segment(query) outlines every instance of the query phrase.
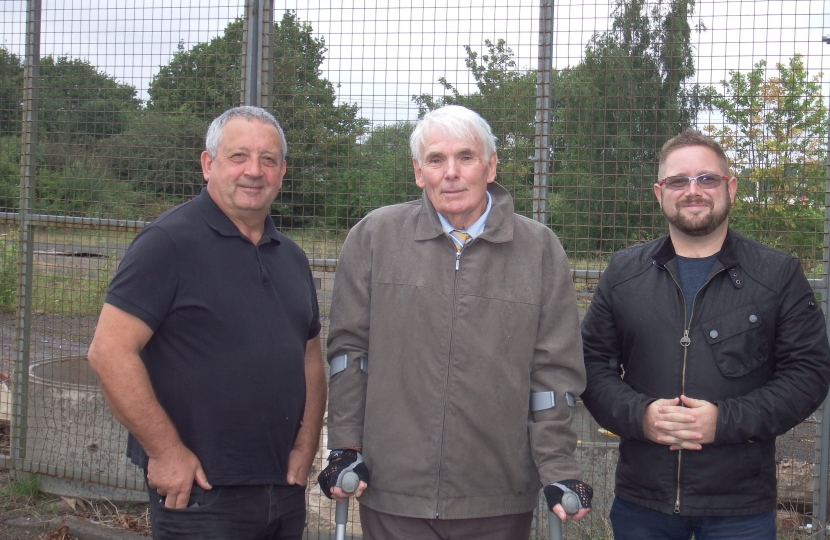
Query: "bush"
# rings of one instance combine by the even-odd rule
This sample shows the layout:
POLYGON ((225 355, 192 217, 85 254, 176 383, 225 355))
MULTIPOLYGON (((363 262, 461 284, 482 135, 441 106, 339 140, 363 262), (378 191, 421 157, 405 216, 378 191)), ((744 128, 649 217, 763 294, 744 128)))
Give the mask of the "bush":
POLYGON ((10 312, 16 308, 17 278, 17 256, 16 243, 9 243, 2 247, 2 260, 0 260, 0 311, 10 312))

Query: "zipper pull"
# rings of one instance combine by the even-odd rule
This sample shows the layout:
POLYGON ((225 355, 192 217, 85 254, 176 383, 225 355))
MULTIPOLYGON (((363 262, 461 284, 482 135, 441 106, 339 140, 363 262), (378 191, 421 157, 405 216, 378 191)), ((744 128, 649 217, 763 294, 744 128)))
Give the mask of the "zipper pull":
POLYGON ((680 339, 680 345, 684 347, 688 347, 690 344, 690 338, 688 337, 689 331, 687 328, 684 332, 684 336, 680 339))
POLYGON ((674 512, 675 514, 679 514, 680 512, 680 503, 679 499, 676 499, 675 505, 674 508, 674 512))
POLYGON ((456 259, 455 270, 458 271, 460 266, 460 262, 461 250, 458 250, 456 254, 456 259))

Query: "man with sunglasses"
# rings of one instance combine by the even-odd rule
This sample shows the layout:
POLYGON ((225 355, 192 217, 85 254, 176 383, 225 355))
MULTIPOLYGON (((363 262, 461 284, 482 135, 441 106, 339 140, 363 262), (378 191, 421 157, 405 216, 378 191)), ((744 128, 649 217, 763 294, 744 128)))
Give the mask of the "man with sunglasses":
POLYGON ((582 399, 599 424, 620 436, 620 454, 616 474, 615 499, 610 514, 616 540, 714 538, 774 540, 776 496, 775 439, 808 417, 824 400, 830 381, 830 353, 823 315, 797 259, 739 235, 728 227, 728 213, 735 199, 737 180, 729 175, 726 155, 716 142, 689 129, 663 145, 654 193, 669 224, 669 236, 617 252, 601 278, 582 328, 588 385, 582 399))

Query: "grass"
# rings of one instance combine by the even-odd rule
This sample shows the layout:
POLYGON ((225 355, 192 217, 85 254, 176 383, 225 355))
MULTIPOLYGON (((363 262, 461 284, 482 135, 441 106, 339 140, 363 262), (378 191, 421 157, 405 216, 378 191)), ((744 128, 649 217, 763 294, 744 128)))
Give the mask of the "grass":
MULTIPOLYGON (((33 312, 77 316, 96 315, 100 312, 109 282, 117 264, 114 256, 100 257, 79 257, 65 256, 55 253, 37 253, 34 257, 34 269, 32 299, 33 312)), ((7 229, 0 234, 0 311, 12 311, 16 308, 17 278, 17 230, 7 229), (1 242, 5 237, 6 243, 1 242)), ((35 243, 49 245, 64 244, 82 247, 102 245, 108 243, 125 243, 133 238, 120 234, 101 234, 107 231, 66 230, 57 235, 53 228, 35 228, 35 243)))
POLYGON ((21 479, 14 479, 6 486, 0 489, 0 498, 7 497, 22 497, 32 499, 42 494, 40 490, 37 477, 33 475, 28 475, 28 477, 21 479))

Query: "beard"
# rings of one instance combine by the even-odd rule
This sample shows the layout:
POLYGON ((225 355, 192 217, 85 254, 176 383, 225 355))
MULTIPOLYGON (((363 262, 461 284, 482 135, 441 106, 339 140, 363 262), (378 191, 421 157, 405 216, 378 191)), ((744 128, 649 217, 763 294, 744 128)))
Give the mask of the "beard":
POLYGON ((661 205, 661 209, 668 222, 681 232, 689 236, 696 237, 706 236, 715 231, 726 219, 731 208, 731 201, 727 193, 724 199, 722 208, 716 210, 713 200, 697 196, 684 198, 678 201, 675 206, 676 213, 671 216, 666 213, 665 209, 661 205), (692 216, 684 215, 681 211, 684 205, 689 204, 701 204, 706 204, 709 208, 709 212, 704 215, 692 216))

